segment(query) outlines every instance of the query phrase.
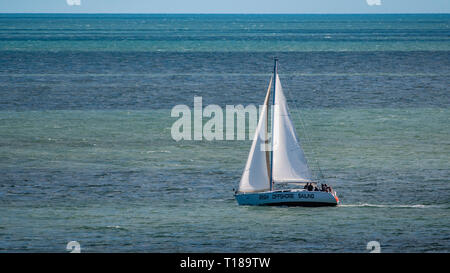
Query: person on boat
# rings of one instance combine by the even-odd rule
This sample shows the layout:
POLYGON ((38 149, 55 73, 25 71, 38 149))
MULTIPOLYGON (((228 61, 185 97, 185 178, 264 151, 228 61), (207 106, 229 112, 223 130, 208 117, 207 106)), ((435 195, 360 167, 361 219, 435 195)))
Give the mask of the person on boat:
POLYGON ((326 184, 321 184, 321 191, 326 191, 327 184, 326 186, 326 184))
POLYGON ((313 185, 311 184, 313 183, 309 183, 308 190, 309 191, 313 191, 314 189, 313 185))
POLYGON ((309 183, 306 183, 306 184, 303 189, 308 189, 309 185, 309 183))

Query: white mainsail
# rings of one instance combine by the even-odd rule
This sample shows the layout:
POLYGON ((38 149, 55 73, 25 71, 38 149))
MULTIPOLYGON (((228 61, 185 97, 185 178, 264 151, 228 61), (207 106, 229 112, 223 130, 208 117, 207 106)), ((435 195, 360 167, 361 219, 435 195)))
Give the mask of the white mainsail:
POLYGON ((269 152, 267 132, 268 122, 268 104, 272 80, 271 79, 269 86, 260 116, 246 165, 239 185, 239 192, 256 192, 265 191, 270 189, 270 173, 269 152))
POLYGON ((289 115, 288 107, 278 75, 276 75, 275 96, 274 116, 273 137, 273 162, 272 166, 273 170, 273 175, 272 173, 274 183, 299 182, 307 182, 311 181, 311 173, 308 167, 306 159, 296 135, 295 129, 289 115))

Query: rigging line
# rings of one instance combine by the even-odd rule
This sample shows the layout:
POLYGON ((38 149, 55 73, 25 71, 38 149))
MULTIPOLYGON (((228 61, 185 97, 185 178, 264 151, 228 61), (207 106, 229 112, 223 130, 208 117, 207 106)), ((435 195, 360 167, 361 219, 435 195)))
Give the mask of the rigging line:
MULTIPOLYGON (((293 98, 290 93, 289 88, 286 88, 287 90, 288 91, 284 93, 287 93, 290 100, 293 101, 295 106, 297 110, 297 114, 301 124, 304 134, 304 136, 311 148, 310 148, 313 155, 317 155, 316 154, 311 141, 307 132, 306 127, 301 115, 300 111, 301 111, 299 107, 298 106, 297 101, 294 99, 293 98)), ((315 163, 318 170, 318 175, 316 175, 318 180, 321 178, 324 178, 324 176, 319 163, 317 159, 317 157, 313 156, 313 159, 315 163)), ((289 85, 283 84, 287 87, 289 87, 289 85)))
MULTIPOLYGON (((271 161, 270 167, 271 165, 270 182, 270 191, 274 190, 273 189, 274 184, 273 177, 273 162, 274 150, 273 152, 274 144, 274 117, 275 119, 274 111, 272 111, 272 118, 271 125, 272 129, 271 136, 271 157, 270 161, 271 161)), ((274 64, 273 81, 273 85, 272 102, 273 108, 275 104, 275 101, 276 83, 278 76, 278 70, 277 72, 278 66, 277 68, 278 62, 278 58, 274 56, 274 64)))

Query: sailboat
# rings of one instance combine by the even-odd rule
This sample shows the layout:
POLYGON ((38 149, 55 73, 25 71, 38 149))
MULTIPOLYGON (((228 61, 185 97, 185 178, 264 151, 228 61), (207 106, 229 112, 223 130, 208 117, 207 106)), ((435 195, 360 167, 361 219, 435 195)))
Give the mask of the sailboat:
POLYGON ((336 192, 329 187, 318 188, 318 182, 314 180, 302 148, 296 134, 290 115, 277 70, 278 61, 275 57, 273 74, 265 98, 245 168, 239 184, 239 188, 235 193, 235 197, 239 205, 261 205, 284 206, 335 206, 340 203, 336 192), (271 140, 269 144, 269 117, 270 97, 272 97, 272 120, 271 140), (282 189, 275 189, 283 184, 293 184, 298 188, 282 189))

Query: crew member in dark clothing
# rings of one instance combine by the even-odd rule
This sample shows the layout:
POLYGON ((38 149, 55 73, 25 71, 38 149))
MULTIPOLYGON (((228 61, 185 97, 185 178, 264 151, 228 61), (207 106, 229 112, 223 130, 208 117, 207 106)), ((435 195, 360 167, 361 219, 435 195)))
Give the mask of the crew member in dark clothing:
POLYGON ((332 193, 333 191, 332 187, 330 185, 328 188, 328 192, 332 193))

